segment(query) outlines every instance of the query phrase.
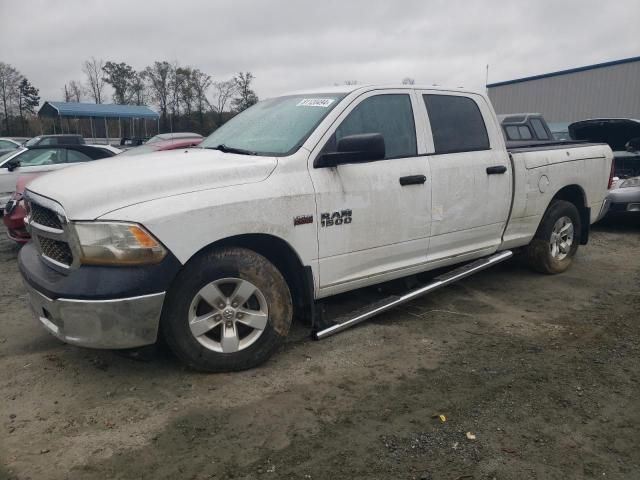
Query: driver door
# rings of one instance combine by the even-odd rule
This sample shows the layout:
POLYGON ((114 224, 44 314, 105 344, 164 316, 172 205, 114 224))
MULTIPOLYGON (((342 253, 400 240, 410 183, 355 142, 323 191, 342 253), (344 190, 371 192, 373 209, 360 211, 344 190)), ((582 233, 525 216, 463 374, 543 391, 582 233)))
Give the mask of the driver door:
POLYGON ((430 189, 427 157, 418 155, 424 148, 422 137, 416 134, 416 125, 421 125, 421 119, 414 113, 420 111, 412 90, 385 90, 384 93, 373 91, 364 94, 347 107, 325 135, 310 157, 310 173, 315 190, 318 223, 320 297, 408 274, 407 269, 426 262, 430 229, 430 189), (384 159, 362 163, 342 164, 334 167, 314 168, 313 161, 321 153, 334 151, 338 140, 347 135, 378 133, 383 135, 386 154, 384 159))

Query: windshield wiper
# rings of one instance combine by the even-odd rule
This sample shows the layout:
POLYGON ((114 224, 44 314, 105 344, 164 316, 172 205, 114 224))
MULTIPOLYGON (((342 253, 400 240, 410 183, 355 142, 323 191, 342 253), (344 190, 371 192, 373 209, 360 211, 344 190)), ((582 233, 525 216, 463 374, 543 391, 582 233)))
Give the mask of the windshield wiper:
POLYGON ((208 149, 218 150, 225 153, 232 153, 244 155, 257 155, 257 152, 252 151, 239 148, 231 147, 224 144, 220 144, 215 147, 204 147, 208 149))

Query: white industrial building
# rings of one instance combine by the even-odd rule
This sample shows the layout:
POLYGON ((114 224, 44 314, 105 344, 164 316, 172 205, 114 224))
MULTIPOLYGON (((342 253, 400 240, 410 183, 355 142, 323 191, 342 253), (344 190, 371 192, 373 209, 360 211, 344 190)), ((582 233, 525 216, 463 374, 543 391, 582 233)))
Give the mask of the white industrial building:
POLYGON ((489 96, 498 114, 529 112, 542 113, 549 123, 565 123, 591 118, 633 118, 640 119, 640 56, 625 59, 490 84, 487 87, 489 96))

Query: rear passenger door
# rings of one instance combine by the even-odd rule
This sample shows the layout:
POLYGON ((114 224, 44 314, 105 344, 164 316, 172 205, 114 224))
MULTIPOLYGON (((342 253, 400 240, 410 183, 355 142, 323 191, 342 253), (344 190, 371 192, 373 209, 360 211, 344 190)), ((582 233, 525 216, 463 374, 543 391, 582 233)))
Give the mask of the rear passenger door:
POLYGON ((491 108, 482 96, 460 92, 420 91, 420 95, 428 120, 431 142, 429 160, 431 176, 432 211, 431 236, 428 255, 429 262, 457 257, 472 252, 484 253, 499 246, 510 208, 512 183, 510 162, 501 137, 501 131, 495 123, 491 108))

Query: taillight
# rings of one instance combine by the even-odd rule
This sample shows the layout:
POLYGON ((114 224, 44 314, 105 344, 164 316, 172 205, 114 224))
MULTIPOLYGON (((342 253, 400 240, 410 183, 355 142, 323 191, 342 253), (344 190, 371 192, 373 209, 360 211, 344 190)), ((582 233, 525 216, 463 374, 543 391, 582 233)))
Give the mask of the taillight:
POLYGON ((614 177, 615 158, 612 158, 611 164, 610 175, 609 177, 607 189, 611 189, 613 187, 614 177))

